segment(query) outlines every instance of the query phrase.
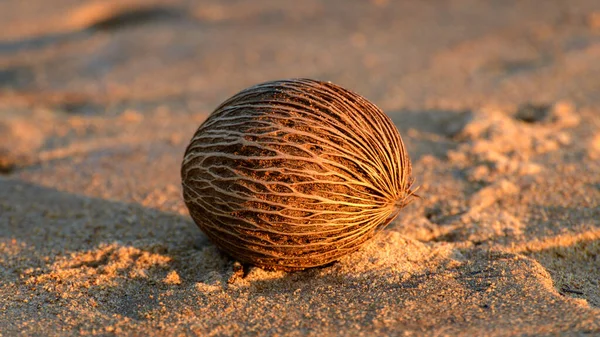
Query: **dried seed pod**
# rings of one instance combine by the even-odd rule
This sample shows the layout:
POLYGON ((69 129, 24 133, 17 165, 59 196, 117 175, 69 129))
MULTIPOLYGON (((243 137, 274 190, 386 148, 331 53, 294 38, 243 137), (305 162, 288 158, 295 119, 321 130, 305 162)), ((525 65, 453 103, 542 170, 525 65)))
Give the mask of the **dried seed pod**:
POLYGON ((411 197, 411 164, 398 131, 389 118, 378 108, 363 97, 333 84, 306 79, 293 79, 263 83, 244 90, 222 103, 198 129, 186 150, 181 170, 184 200, 194 221, 217 246, 240 261, 271 269, 295 270, 327 264, 357 249, 394 218, 411 197))

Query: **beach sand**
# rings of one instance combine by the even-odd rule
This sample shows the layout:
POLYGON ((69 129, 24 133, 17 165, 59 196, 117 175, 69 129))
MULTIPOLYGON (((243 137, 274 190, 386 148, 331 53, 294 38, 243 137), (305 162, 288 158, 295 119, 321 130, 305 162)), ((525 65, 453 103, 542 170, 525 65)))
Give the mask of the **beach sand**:
POLYGON ((550 1, 305 1, 301 3, 270 1, 144 1, 7 0, 0 2, 0 336, 138 335, 157 336, 287 335, 352 336, 423 335, 433 336, 600 335, 600 3, 596 0, 550 1), (291 273, 248 267, 244 276, 234 273, 234 261, 211 244, 191 220, 182 201, 179 172, 183 153, 196 128, 220 102, 244 88, 262 81, 301 76, 331 81, 363 95, 383 109, 397 125, 411 157, 419 196, 396 220, 359 251, 329 266, 291 273))

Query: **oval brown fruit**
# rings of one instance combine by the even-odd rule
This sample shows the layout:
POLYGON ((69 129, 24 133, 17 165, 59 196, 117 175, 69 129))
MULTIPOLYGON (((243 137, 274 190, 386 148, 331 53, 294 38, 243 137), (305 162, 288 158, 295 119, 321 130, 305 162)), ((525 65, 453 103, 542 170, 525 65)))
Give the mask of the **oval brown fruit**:
POLYGON ((391 221, 411 199, 411 164, 398 131, 390 119, 377 107, 361 96, 331 83, 305 79, 292 79, 263 83, 246 89, 222 103, 197 130, 186 150, 181 170, 184 200, 194 221, 217 246, 239 261, 270 269, 296 270, 328 264, 357 249, 391 221))

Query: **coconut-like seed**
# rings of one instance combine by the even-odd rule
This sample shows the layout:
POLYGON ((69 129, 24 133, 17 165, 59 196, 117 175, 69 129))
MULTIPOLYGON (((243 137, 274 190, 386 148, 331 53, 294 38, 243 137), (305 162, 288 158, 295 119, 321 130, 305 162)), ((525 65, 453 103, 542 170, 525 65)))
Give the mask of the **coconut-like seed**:
POLYGON ((400 135, 393 123, 378 107, 359 95, 331 83, 305 79, 290 79, 259 84, 246 89, 222 103, 197 130, 186 150, 181 169, 184 200, 193 219, 203 232, 221 249, 239 261, 270 269, 296 270, 328 264, 357 249, 393 220, 411 198, 411 164, 400 135))

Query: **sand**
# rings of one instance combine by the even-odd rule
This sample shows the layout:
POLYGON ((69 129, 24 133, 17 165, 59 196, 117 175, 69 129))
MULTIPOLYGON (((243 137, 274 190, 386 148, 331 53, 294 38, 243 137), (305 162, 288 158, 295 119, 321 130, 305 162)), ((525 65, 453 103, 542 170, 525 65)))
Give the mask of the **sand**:
POLYGON ((301 5, 275 1, 141 1, 7 0, 0 2, 0 336, 140 335, 157 336, 285 335, 356 336, 421 335, 435 336, 600 335, 600 12, 597 0, 549 1, 303 1, 301 5), (247 267, 244 275, 235 272, 234 261, 211 244, 190 219, 181 198, 179 170, 185 146, 200 123, 222 101, 247 86, 264 81, 292 77, 307 77, 331 81, 362 94, 381 107, 397 124, 413 162, 420 197, 368 245, 331 266, 290 273, 247 267))

